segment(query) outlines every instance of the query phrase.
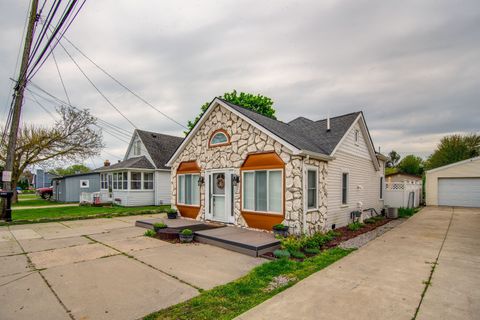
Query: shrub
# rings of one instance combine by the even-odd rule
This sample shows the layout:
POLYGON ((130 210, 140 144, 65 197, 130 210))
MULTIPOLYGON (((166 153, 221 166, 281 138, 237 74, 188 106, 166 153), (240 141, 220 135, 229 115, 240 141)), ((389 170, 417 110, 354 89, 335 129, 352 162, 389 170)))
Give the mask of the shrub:
POLYGON ((290 252, 291 253, 295 251, 300 251, 300 250, 302 247, 303 243, 302 239, 300 239, 294 236, 290 236, 281 239, 281 248, 290 252))
POLYGON ((163 229, 169 227, 164 223, 154 223, 153 225, 154 229, 163 229))
POLYGON ((414 213, 415 215, 415 209, 413 208, 404 208, 402 207, 398 209, 398 216, 402 218, 404 218, 411 217, 414 213))
POLYGON ((282 250, 276 249, 278 250, 275 250, 273 254, 274 254, 275 257, 280 259, 285 258, 289 258, 290 256, 290 254, 288 250, 282 250))
POLYGON ((320 253, 320 250, 317 248, 308 248, 308 247, 304 249, 304 252, 307 254, 316 254, 320 253))
POLYGON ((145 231, 144 236, 150 237, 154 237, 156 234, 154 231, 149 229, 150 230, 145 231))
POLYGON ((298 259, 302 259, 306 258, 305 254, 300 251, 293 251, 292 253, 291 251, 291 256, 294 258, 298 259))
POLYGON ((385 217, 380 215, 379 216, 375 216, 372 218, 376 221, 380 221, 385 219, 385 217))
POLYGON ((279 231, 287 230, 288 228, 288 226, 286 226, 283 224, 277 224, 273 226, 273 230, 281 230, 279 231))
POLYGON ((356 231, 360 229, 364 226, 364 224, 359 222, 354 222, 349 224, 348 223, 347 229, 348 227, 348 230, 352 231, 356 231))
POLYGON ((366 219, 365 218, 364 223, 368 224, 372 224, 376 223, 377 220, 375 218, 371 217, 371 218, 366 219))
POLYGON ((193 234, 193 231, 189 229, 183 229, 180 233, 185 236, 189 236, 193 234))
POLYGON ((169 214, 176 214, 177 212, 177 210, 172 208, 170 208, 166 210, 166 213, 169 214))

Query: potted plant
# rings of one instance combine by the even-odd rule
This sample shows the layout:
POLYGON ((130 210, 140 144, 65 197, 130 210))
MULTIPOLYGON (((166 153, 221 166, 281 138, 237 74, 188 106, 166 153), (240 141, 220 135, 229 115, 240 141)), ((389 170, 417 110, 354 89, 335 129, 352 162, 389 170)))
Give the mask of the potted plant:
POLYGON ((181 242, 186 243, 192 242, 194 235, 193 231, 189 229, 183 229, 179 234, 179 238, 181 242))
POLYGON ((155 232, 157 232, 161 229, 167 228, 167 225, 163 223, 154 223, 153 226, 155 232))
POLYGON ((167 215, 168 219, 176 219, 177 217, 177 210, 172 208, 167 210, 167 215))
POLYGON ((283 224, 277 224, 272 227, 274 228, 272 228, 275 235, 279 235, 283 237, 286 237, 288 234, 288 229, 289 227, 283 224))

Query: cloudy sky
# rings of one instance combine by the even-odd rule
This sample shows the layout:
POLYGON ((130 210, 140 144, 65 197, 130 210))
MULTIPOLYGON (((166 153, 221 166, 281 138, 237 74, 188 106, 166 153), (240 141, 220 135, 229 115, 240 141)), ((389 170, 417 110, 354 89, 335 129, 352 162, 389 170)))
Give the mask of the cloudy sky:
MULTIPOLYGON (((232 90, 263 94, 272 98, 280 120, 289 121, 300 115, 315 119, 363 110, 376 147, 385 152, 394 149, 403 154, 413 153, 424 157, 430 154, 442 136, 454 133, 480 132, 480 1, 468 1, 278 1, 134 1, 104 0, 88 1, 67 34, 68 38, 101 66, 168 115, 183 124, 197 115, 202 104, 216 96, 232 90)), ((3 0, 0 4, 0 119, 5 121, 11 83, 29 0, 3 0)), ((108 98, 139 128, 170 134, 182 135, 182 128, 139 101, 100 72, 71 48, 72 55, 108 98)), ((89 108, 94 115, 130 131, 133 127, 95 91, 61 49, 54 51, 73 105, 89 108)), ((65 97, 55 66, 50 59, 32 81, 61 98, 65 97)), ((107 148, 99 157, 85 161, 88 166, 99 166, 103 159, 117 160, 123 156, 127 145, 124 141, 104 133, 107 148)), ((54 123, 51 116, 34 104, 27 93, 22 121, 46 125, 54 123)), ((54 105, 45 103, 46 107, 54 112, 54 105)))

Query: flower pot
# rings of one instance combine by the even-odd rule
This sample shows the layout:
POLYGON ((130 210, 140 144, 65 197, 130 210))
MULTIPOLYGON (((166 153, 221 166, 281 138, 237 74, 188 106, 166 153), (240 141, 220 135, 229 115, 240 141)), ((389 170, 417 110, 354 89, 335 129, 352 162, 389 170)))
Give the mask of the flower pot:
POLYGON ((175 219, 177 218, 177 214, 176 212, 174 213, 167 213, 168 220, 169 219, 175 219))
POLYGON ((195 234, 187 235, 179 234, 179 238, 182 243, 188 243, 193 241, 194 235, 195 234))
POLYGON ((280 235, 278 236, 287 237, 288 235, 288 227, 287 227, 283 229, 273 229, 273 232, 275 236, 280 235))

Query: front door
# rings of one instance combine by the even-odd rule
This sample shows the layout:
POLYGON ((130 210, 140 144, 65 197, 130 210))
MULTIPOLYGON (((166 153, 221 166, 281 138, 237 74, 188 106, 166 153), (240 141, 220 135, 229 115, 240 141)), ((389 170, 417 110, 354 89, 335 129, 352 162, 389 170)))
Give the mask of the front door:
POLYGON ((212 220, 223 222, 233 222, 233 204, 232 200, 233 192, 233 188, 231 180, 231 174, 230 170, 214 170, 206 173, 206 218, 212 220))

